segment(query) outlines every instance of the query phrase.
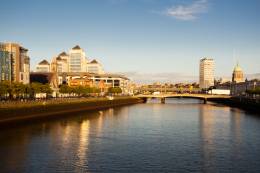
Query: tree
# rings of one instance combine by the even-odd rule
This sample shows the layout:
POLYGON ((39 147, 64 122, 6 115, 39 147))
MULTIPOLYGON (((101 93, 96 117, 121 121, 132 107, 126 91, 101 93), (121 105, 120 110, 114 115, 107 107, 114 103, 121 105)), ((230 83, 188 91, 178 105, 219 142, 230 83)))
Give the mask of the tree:
POLYGON ((49 84, 43 84, 45 85, 41 85, 40 88, 40 89, 42 93, 51 94, 52 92, 52 90, 49 84))
POLYGON ((73 88, 73 93, 77 94, 79 96, 83 95, 86 91, 85 91, 84 87, 80 86, 76 86, 78 87, 73 88))
POLYGON ((24 95, 24 94, 26 91, 26 86, 24 84, 20 83, 12 83, 11 85, 12 95, 15 95, 16 99, 17 97, 20 98, 24 95))
POLYGON ((63 84, 63 85, 60 86, 59 91, 61 93, 68 94, 72 92, 71 86, 70 88, 68 85, 63 84))
POLYGON ((246 91, 246 93, 250 94, 254 95, 252 94, 260 95, 260 87, 256 87, 255 89, 251 89, 246 91))
POLYGON ((108 88, 108 93, 115 94, 117 94, 122 93, 122 89, 119 87, 112 87, 108 88))
POLYGON ((4 97, 9 93, 10 87, 10 83, 7 81, 2 81, 0 84, 0 96, 4 96, 4 97))
POLYGON ((100 88, 92 87, 93 88, 88 88, 90 89, 90 93, 100 93, 101 91, 101 89, 100 88))

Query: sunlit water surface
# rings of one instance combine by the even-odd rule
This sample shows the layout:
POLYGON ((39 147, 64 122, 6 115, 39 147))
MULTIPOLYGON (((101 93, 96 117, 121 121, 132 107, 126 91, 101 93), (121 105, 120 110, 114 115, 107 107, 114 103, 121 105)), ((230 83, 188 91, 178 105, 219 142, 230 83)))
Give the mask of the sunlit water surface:
POLYGON ((0 130, 0 172, 33 172, 37 173, 46 172, 157 172, 260 172, 260 116, 247 113, 238 109, 212 104, 203 104, 200 100, 186 99, 167 99, 165 105, 154 99, 145 104, 139 104, 100 111, 79 113, 53 120, 46 120, 0 130))

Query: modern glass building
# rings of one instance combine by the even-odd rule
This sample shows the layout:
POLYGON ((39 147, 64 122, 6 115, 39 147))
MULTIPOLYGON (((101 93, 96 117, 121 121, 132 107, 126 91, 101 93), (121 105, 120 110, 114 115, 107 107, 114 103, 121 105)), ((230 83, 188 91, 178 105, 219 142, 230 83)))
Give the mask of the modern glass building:
POLYGON ((85 53, 78 45, 74 47, 70 50, 69 57, 69 72, 86 72, 86 63, 87 61, 85 55, 85 53))
POLYGON ((11 54, 7 51, 6 51, 4 46, 1 43, 0 46, 0 75, 1 73, 0 77, 0 81, 11 81, 12 72, 11 61, 11 54))
POLYGON ((24 84, 28 84, 29 83, 30 63, 30 59, 27 54, 28 50, 22 47, 19 44, 15 43, 0 43, 0 58, 1 56, 0 63, 0 70, 1 78, 0 76, 1 81, 6 80, 13 82, 19 82, 24 84))

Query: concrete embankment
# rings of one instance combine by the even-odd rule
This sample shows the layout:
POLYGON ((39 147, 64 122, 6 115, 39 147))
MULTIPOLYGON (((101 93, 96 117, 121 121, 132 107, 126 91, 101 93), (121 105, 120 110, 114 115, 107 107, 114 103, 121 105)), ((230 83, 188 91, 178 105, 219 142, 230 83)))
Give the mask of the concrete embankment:
POLYGON ((81 111, 93 110, 97 110, 114 107, 119 106, 134 104, 143 102, 143 100, 136 98, 130 97, 126 97, 120 98, 121 97, 111 100, 103 98, 89 99, 81 99, 68 101, 68 100, 64 101, 50 102, 52 103, 42 101, 36 104, 32 104, 28 103, 27 105, 8 106, 0 108, 0 125, 20 122, 24 122, 28 120, 38 119, 42 118, 51 117, 60 117, 63 115, 81 111))
POLYGON ((257 102, 256 100, 245 98, 233 97, 228 99, 214 98, 208 100, 210 101, 225 105, 232 107, 236 107, 250 112, 260 114, 260 102, 257 102))

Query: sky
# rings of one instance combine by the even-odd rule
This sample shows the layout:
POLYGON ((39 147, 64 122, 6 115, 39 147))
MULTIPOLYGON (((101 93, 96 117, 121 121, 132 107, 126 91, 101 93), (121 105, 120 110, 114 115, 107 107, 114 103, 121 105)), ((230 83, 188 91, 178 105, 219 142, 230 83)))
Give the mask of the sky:
POLYGON ((85 51, 89 59, 96 59, 102 63, 106 72, 117 72, 128 74, 134 78, 146 80, 150 78, 166 80, 176 79, 193 80, 197 78, 199 71, 199 60, 203 57, 212 57, 215 61, 215 75, 221 77, 230 77, 237 61, 246 74, 260 73, 260 0, 254 0, 130 0, 11 0, 1 0, 0 7, 1 22, 0 27, 0 42, 16 42, 29 49, 29 55, 31 59, 31 70, 43 59, 49 60, 63 51, 67 52, 76 45, 80 45, 85 51))

